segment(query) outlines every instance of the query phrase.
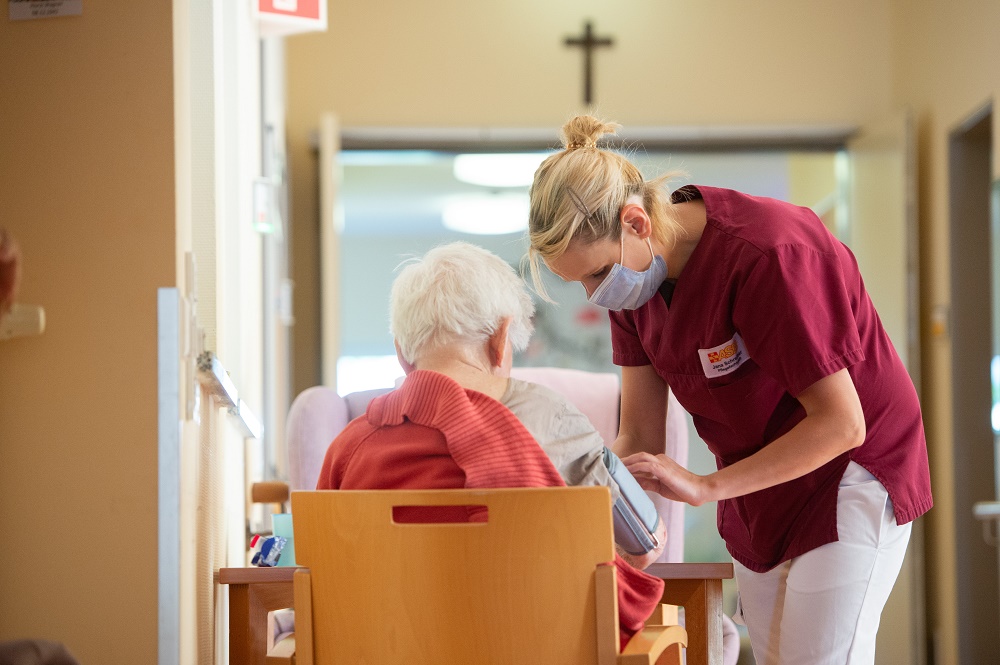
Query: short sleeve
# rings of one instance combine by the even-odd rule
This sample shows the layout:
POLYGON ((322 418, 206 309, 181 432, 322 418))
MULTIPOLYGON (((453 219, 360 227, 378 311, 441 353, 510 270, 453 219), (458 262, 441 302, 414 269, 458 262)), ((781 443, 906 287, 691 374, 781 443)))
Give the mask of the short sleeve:
POLYGON ((640 366, 652 364, 643 347, 634 322, 634 313, 628 310, 609 312, 613 356, 612 359, 613 363, 619 366, 640 366))
POLYGON ((794 396, 817 381, 864 359, 848 286, 838 256, 803 245, 782 245, 771 250, 759 259, 737 291, 733 312, 733 321, 752 359, 794 396))

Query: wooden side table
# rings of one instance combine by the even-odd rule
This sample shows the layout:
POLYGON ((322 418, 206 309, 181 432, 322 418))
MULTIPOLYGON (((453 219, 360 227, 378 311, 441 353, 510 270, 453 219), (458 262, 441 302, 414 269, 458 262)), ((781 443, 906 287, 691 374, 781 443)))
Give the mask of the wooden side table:
MULTIPOLYGON (((688 634, 687 665, 722 665, 722 580, 733 578, 733 565, 729 563, 657 563, 648 567, 645 572, 665 580, 662 602, 685 607, 685 626, 688 634)), ((267 635, 267 613, 274 610, 294 607, 293 577, 297 567, 251 568, 221 568, 217 576, 218 583, 229 585, 230 617, 230 662, 234 665, 266 665, 267 635)))
POLYGON ((220 568, 216 578, 218 583, 229 585, 229 606, 230 664, 235 665, 266 665, 268 611, 294 607, 293 577, 297 567, 251 567, 246 568, 220 568))
POLYGON ((729 563, 654 563, 644 571, 665 581, 662 602, 685 607, 685 627, 688 635, 687 658, 688 665, 723 665, 722 622, 722 580, 734 578, 733 565, 729 563))

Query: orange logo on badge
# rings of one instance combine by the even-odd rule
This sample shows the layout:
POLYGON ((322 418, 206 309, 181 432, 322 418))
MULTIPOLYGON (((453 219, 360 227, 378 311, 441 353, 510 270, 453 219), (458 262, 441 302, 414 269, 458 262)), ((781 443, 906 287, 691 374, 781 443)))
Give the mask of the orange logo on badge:
POLYGON ((737 353, 737 344, 734 341, 718 352, 709 352, 708 355, 709 362, 716 363, 733 356, 737 353))

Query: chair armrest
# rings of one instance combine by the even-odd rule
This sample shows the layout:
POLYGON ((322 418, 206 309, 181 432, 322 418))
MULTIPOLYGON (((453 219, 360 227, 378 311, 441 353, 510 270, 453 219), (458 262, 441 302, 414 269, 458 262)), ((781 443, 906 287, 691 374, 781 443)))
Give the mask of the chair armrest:
POLYGON ((254 503, 286 503, 289 499, 289 487, 288 483, 281 481, 269 481, 265 482, 256 482, 251 485, 251 501, 254 503))
POLYGON ((648 626, 632 637, 618 658, 618 665, 653 665, 668 648, 678 644, 678 648, 687 645, 687 634, 684 628, 674 625, 672 626, 648 626))
POLYGON ((651 615, 645 622, 645 626, 661 626, 680 625, 679 612, 679 607, 675 605, 661 603, 656 607, 651 615))
POLYGON ((272 649, 267 652, 265 660, 266 665, 295 665, 296 661, 295 654, 295 638, 292 634, 274 645, 272 649))

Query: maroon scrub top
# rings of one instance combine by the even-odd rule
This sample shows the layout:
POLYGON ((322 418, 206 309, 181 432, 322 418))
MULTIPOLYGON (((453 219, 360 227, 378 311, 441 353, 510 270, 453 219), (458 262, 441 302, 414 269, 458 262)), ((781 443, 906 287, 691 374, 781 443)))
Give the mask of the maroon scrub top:
POLYGON ((776 200, 713 187, 687 186, 674 193, 674 202, 702 198, 708 214, 703 234, 677 281, 665 283, 659 295, 638 309, 610 313, 615 364, 626 366, 652 365, 687 411, 721 468, 748 457, 792 428, 806 415, 796 396, 820 379, 847 367, 857 390, 868 429, 865 442, 799 479, 718 503, 717 527, 734 559, 758 573, 837 539, 836 508, 838 484, 851 459, 870 471, 887 489, 899 525, 911 521, 932 507, 926 444, 918 399, 910 377, 892 345, 867 294, 853 253, 833 236, 811 210, 776 200))

